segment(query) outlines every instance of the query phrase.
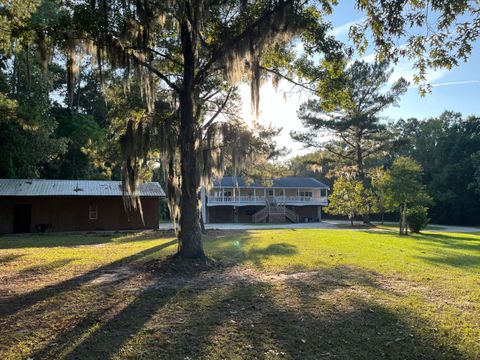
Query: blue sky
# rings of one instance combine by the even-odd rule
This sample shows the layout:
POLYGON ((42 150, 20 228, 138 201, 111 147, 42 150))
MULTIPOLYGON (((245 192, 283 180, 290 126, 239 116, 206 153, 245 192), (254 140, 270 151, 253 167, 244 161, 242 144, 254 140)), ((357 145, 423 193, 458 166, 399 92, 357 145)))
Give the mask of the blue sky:
MULTIPOLYGON (((454 110, 466 115, 480 114, 480 101, 479 97, 480 87, 480 70, 478 66, 480 62, 480 43, 473 50, 471 57, 467 63, 461 63, 459 67, 454 68, 450 71, 442 70, 430 73, 433 88, 431 93, 422 98, 419 94, 417 89, 412 87, 401 99, 398 107, 393 107, 385 111, 384 115, 395 119, 401 117, 406 118, 410 117, 425 118, 436 116, 446 110, 454 110)), ((351 24, 362 19, 364 15, 355 10, 353 1, 341 1, 329 18, 334 28, 334 34, 340 40, 348 42, 348 30, 351 24)), ((411 63, 403 60, 398 66, 391 79, 400 75, 408 78, 411 74, 411 63)))
MULTIPOLYGON (((382 113, 387 119, 394 119, 414 117, 421 119, 438 116, 445 110, 450 110, 460 112, 465 116, 470 115, 480 115, 480 70, 478 66, 480 62, 480 42, 473 50, 470 60, 449 71, 445 70, 429 71, 427 77, 433 87, 432 92, 423 97, 419 94, 418 89, 412 86, 404 96, 400 99, 398 107, 391 107, 382 113)), ((289 156, 301 154, 308 152, 302 145, 291 140, 289 133, 293 130, 302 130, 302 125, 296 114, 299 105, 307 99, 307 94, 283 94, 291 89, 291 84, 281 83, 278 92, 272 88, 271 84, 265 84, 260 90, 260 115, 259 122, 266 124, 271 123, 284 129, 278 139, 279 144, 292 150, 289 156)), ((340 40, 348 43, 348 32, 350 25, 362 19, 364 15, 355 10, 353 0, 349 1, 341 1, 328 18, 333 27, 332 33, 340 40)), ((402 59, 394 68, 394 72, 390 80, 395 81, 401 76, 410 81, 414 72, 411 62, 402 59)), ((250 100, 249 89, 246 84, 240 87, 244 104, 243 109, 243 115, 247 119, 251 116, 249 98, 250 100)), ((367 61, 373 61, 373 51, 367 52, 363 58, 367 61)))

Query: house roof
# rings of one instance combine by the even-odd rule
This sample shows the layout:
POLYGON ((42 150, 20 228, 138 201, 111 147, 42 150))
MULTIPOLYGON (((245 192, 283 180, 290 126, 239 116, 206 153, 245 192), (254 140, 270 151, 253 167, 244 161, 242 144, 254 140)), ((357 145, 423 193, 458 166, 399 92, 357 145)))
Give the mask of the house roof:
MULTIPOLYGON (((273 179, 272 181, 273 183, 271 187, 282 188, 329 188, 327 185, 311 177, 285 177, 283 178, 273 179)), ((235 178, 233 177, 227 176, 220 179, 212 181, 215 187, 233 187, 235 183, 235 178)), ((247 183, 243 177, 236 177, 236 182, 239 187, 255 187, 260 188, 269 187, 271 186, 265 186, 260 183, 261 182, 255 181, 252 183, 247 183)))
MULTIPOLYGON (((0 196, 123 196, 121 181, 84 180, 55 180, 33 179, 0 179, 0 196)), ((145 197, 157 197, 166 195, 158 182, 148 182, 140 185, 140 196, 145 197)))

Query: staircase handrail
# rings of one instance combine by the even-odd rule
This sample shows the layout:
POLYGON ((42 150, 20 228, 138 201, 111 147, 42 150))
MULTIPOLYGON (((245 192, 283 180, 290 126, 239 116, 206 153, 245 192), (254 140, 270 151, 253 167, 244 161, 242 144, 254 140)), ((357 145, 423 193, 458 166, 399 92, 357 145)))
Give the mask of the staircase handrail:
POLYGON ((294 210, 289 209, 286 207, 284 207, 285 211, 285 216, 291 220, 292 221, 297 223, 299 222, 299 218, 298 214, 293 211, 294 210))

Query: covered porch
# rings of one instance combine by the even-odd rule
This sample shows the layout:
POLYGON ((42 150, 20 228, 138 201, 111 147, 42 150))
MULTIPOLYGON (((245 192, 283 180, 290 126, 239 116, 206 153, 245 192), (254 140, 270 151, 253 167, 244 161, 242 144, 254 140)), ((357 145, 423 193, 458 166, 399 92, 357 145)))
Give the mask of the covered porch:
POLYGON ((207 206, 212 206, 235 205, 239 206, 246 205, 264 204, 268 201, 274 201, 278 204, 283 205, 299 205, 303 204, 316 205, 327 205, 328 190, 323 188, 280 188, 274 187, 270 188, 264 187, 213 187, 207 195, 207 206))

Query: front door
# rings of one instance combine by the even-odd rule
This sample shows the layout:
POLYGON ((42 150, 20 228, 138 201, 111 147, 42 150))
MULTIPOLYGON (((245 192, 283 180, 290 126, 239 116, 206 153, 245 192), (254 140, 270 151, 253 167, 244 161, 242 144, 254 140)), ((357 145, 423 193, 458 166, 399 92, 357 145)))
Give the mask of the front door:
POLYGON ((14 207, 14 232, 18 233, 31 232, 31 204, 15 204, 14 207))

